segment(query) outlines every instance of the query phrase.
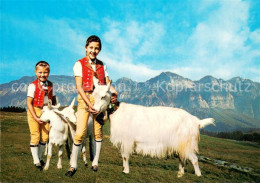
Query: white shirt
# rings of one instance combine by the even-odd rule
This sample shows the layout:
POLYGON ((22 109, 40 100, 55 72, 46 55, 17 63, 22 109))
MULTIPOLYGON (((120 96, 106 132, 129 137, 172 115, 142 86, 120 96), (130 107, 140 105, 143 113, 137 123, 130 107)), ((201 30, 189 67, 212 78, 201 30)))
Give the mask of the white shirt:
MULTIPOLYGON (((34 97, 35 92, 36 88, 35 90, 35 86, 32 82, 28 87, 27 97, 35 98, 34 97)), ((48 90, 48 83, 46 80, 46 85, 42 85, 45 83, 41 82, 40 83, 43 87, 44 90, 48 90)), ((44 104, 47 104, 48 102, 48 96, 45 96, 44 99, 44 104)), ((53 91, 53 95, 54 97, 54 93, 53 91)))
MULTIPOLYGON (((78 60, 74 65, 73 70, 74 72, 74 76, 77 76, 82 77, 82 66, 80 62, 78 60)), ((106 66, 103 62, 104 67, 105 77, 109 76, 106 68, 106 66)), ((89 62, 93 70, 96 71, 95 69, 96 69, 94 64, 91 64, 91 63, 90 59, 89 62)))

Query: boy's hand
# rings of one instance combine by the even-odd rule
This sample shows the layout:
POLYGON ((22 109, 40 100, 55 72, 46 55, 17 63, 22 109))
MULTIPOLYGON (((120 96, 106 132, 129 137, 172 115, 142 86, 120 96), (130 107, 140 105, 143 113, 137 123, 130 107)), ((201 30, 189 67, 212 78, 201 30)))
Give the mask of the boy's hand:
POLYGON ((90 112, 95 115, 99 113, 99 112, 92 108, 94 107, 91 105, 89 105, 88 110, 90 112))
POLYGON ((40 118, 36 118, 35 120, 40 124, 44 124, 43 123, 40 118))
POLYGON ((112 93, 111 99, 111 103, 114 104, 118 101, 117 100, 118 93, 116 92, 117 93, 112 93))

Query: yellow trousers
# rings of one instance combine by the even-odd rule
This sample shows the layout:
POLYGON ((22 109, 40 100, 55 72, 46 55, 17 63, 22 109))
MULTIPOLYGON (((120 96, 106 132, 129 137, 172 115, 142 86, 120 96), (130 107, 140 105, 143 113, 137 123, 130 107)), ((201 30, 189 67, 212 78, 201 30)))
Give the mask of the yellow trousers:
MULTIPOLYGON (((27 113, 28 121, 30 132, 31 139, 30 142, 31 145, 38 145, 39 143, 39 141, 45 143, 48 141, 49 135, 49 123, 46 123, 40 124, 36 121, 34 119, 32 115, 28 109, 27 113)), ((35 112, 38 117, 40 117, 42 113, 42 109, 37 107, 34 107, 35 112)))
MULTIPOLYGON (((85 137, 87 129, 90 112, 88 111, 88 107, 85 102, 79 94, 78 96, 78 100, 77 117, 77 124, 76 133, 74 139, 74 143, 77 144, 81 144, 83 141, 85 137)), ((102 125, 96 121, 96 117, 94 114, 93 119, 93 125, 94 139, 97 141, 102 141, 103 139, 102 129, 103 125, 102 125)), ((94 99, 92 95, 87 92, 86 91, 86 95, 89 99, 92 105, 94 104, 94 99)))

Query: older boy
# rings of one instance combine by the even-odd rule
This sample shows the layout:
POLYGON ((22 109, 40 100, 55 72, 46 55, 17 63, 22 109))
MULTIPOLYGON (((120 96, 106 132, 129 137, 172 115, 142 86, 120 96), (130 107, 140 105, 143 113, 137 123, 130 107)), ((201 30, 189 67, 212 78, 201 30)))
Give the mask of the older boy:
MULTIPOLYGON (((77 170, 77 163, 79 152, 80 152, 87 128, 87 125, 90 113, 92 113, 94 117, 94 127, 95 151, 94 149, 95 154, 94 159, 92 163, 92 170, 97 172, 98 168, 98 161, 100 153, 103 138, 102 131, 102 125, 96 119, 98 112, 93 109, 94 99, 92 96, 93 88, 94 90, 93 76, 97 77, 99 81, 99 84, 104 85, 109 82, 109 78, 106 69, 106 65, 101 61, 96 58, 100 51, 102 46, 101 41, 99 37, 93 35, 88 38, 85 45, 86 53, 86 57, 81 59, 76 62, 73 69, 76 83, 76 87, 78 92, 78 96, 77 123, 76 133, 74 137, 74 142, 72 150, 71 159, 70 164, 71 166, 69 170, 65 175, 70 177, 74 175, 77 170)), ((111 100, 114 103, 117 99, 117 93, 112 84, 110 89, 114 96, 111 100)))
POLYGON ((27 105, 28 111, 27 113, 31 139, 30 142, 30 147, 33 159, 34 165, 40 170, 42 170, 45 163, 42 159, 42 155, 43 149, 48 139, 49 135, 49 123, 43 123, 40 119, 42 112, 43 105, 47 105, 49 99, 53 100, 53 84, 49 81, 47 79, 49 75, 50 69, 49 64, 44 61, 39 61, 35 67, 35 72, 37 79, 30 84, 28 88, 27 99, 27 105))

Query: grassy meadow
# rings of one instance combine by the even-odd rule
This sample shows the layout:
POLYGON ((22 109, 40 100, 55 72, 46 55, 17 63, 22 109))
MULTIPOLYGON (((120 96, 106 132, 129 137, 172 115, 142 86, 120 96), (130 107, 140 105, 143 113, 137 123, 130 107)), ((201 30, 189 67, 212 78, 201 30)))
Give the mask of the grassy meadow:
MULTIPOLYGON (((69 167, 69 162, 64 148, 63 163, 63 167, 60 171, 56 166, 57 162, 57 157, 58 147, 53 148, 53 157, 52 157, 49 170, 41 172, 34 167, 30 150, 29 145, 30 136, 27 121, 26 113, 16 113, 0 112, 1 128, 1 162, 0 181, 3 182, 260 182, 260 177, 252 176, 222 167, 217 167, 213 165, 201 162, 199 164, 202 173, 202 177, 196 177, 191 162, 185 168, 185 175, 181 178, 177 179, 178 163, 178 158, 153 159, 149 157, 143 157, 139 155, 132 155, 130 159, 130 174, 126 175, 122 173, 122 159, 117 149, 113 147, 109 140, 109 122, 104 127, 104 131, 105 135, 104 142, 102 146, 98 172, 93 172, 89 166, 85 167, 81 157, 78 162, 78 171, 71 179, 64 175, 69 167)), ((260 174, 260 145, 255 143, 243 142, 215 138, 207 136, 201 135, 201 140, 199 145, 200 149, 200 155, 212 158, 234 163, 240 166, 253 168, 255 173, 260 174)))

